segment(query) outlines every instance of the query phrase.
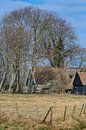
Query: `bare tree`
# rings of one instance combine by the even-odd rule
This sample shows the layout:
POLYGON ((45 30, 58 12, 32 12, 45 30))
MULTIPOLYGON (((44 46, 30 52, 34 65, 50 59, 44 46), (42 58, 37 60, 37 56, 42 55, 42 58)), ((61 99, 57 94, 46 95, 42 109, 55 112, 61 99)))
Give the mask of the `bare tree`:
POLYGON ((5 16, 4 20, 3 18, 3 38, 4 36, 3 44, 5 41, 6 49, 5 47, 6 51, 6 56, 8 59, 10 65, 10 69, 12 72, 12 81, 10 82, 9 91, 11 91, 11 89, 16 79, 16 75, 17 76, 16 91, 20 90, 19 89, 20 76, 20 72, 21 66, 23 64, 27 57, 26 58, 27 49, 28 51, 27 47, 28 47, 27 45, 29 41, 28 39, 29 37, 29 33, 26 29, 26 27, 25 27, 21 16, 19 15, 17 15, 19 14, 14 12, 12 13, 8 16, 5 16))
MULTIPOLYGON (((64 67, 64 62, 66 62, 69 56, 73 55, 75 52, 75 46, 78 47, 75 43, 76 37, 73 27, 64 20, 58 16, 52 13, 42 10, 31 7, 27 7, 29 8, 25 8, 14 11, 4 17, 1 23, 1 28, 0 32, 1 36, 1 43, 0 41, 2 52, 2 56, 6 66, 7 64, 7 69, 9 72, 11 79, 9 87, 9 92, 14 91, 16 92, 20 90, 23 82, 23 86, 26 81, 23 81, 28 78, 26 76, 28 72, 27 69, 30 65, 34 68, 41 59, 48 59, 52 67, 53 66, 60 67, 64 67)), ((1 87, 2 89, 3 83, 1 83, 1 87)), ((2 82, 3 80, 5 76, 3 74, 3 77, 2 82)), ((5 70, 2 71, 5 73, 5 70)))
POLYGON ((1 92, 6 81, 7 75, 9 68, 8 64, 8 60, 6 56, 6 47, 4 39, 3 32, 0 27, 0 59, 1 67, 0 65, 1 73, 0 72, 1 79, 0 86, 0 90, 1 92))
POLYGON ((76 49, 76 53, 75 53, 72 55, 71 56, 68 60, 69 60, 68 64, 70 65, 68 66, 78 67, 76 68, 81 68, 86 65, 86 49, 84 48, 79 47, 77 48, 76 49))
POLYGON ((74 31, 71 25, 69 24, 64 20, 58 17, 52 16, 50 18, 50 22, 49 22, 46 32, 42 35, 44 35, 44 39, 43 46, 44 50, 43 50, 45 53, 45 57, 48 58, 49 62, 50 61, 51 66, 64 67, 64 63, 65 59, 71 55, 71 53, 74 53, 73 49, 74 51, 73 45, 75 44, 76 36, 74 31))

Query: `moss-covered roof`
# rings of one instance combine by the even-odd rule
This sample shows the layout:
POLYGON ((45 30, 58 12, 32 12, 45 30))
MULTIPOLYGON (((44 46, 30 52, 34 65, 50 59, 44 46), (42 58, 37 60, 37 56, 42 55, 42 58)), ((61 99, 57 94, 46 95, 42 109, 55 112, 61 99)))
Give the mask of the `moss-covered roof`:
POLYGON ((69 89, 68 88, 70 89, 72 87, 70 83, 71 83, 70 80, 69 76, 68 75, 63 69, 55 67, 37 67, 35 70, 35 75, 36 83, 40 85, 45 85, 50 82, 56 82, 57 87, 56 85, 57 88, 58 86, 61 87, 69 89))

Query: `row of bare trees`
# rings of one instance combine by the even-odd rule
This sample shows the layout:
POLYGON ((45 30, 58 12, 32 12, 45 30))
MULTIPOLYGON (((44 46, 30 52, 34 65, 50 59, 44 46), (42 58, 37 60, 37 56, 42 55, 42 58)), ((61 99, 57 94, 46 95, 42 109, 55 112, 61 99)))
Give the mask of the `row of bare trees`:
POLYGON ((31 7, 27 7, 29 8, 25 8, 14 11, 7 15, 5 15, 0 24, 0 69, 1 71, 0 76, 1 80, 0 85, 0 89, 2 92, 5 88, 6 89, 10 92, 17 92, 21 91, 21 87, 25 85, 27 79, 28 73, 28 67, 31 66, 35 67, 40 60, 48 59, 49 62, 51 66, 56 67, 64 67, 65 63, 69 63, 77 53, 77 51, 79 48, 79 46, 75 44, 75 42, 77 38, 74 31, 73 27, 65 20, 61 18, 55 14, 42 10, 31 7))

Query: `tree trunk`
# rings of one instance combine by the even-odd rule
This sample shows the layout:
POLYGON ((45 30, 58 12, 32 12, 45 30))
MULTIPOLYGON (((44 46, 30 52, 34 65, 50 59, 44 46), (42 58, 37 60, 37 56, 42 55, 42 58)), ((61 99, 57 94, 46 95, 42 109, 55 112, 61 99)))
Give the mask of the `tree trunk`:
POLYGON ((17 75, 17 80, 16 83, 17 81, 16 92, 19 92, 21 88, 20 87, 20 70, 18 69, 17 73, 16 77, 17 75))
POLYGON ((31 93, 35 93, 36 87, 36 82, 34 76, 35 73, 34 70, 30 69, 26 80, 26 85, 28 88, 28 93, 33 94, 31 93))
POLYGON ((16 79, 16 72, 14 73, 13 71, 11 81, 9 87, 8 92, 12 92, 12 86, 13 86, 16 79))
POLYGON ((56 67, 54 63, 50 58, 49 60, 51 67, 56 67))
POLYGON ((6 80, 6 72, 4 72, 2 80, 0 84, 0 91, 2 91, 3 86, 6 80))
POLYGON ((35 70, 33 66, 32 72, 31 70, 32 76, 31 82, 32 86, 31 93, 35 93, 36 89, 36 85, 35 76, 35 70))

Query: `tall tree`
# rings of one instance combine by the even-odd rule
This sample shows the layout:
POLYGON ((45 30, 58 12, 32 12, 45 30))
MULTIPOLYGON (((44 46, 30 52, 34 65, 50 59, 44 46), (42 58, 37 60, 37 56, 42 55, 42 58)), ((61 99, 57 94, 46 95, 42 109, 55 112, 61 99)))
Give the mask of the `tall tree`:
MULTIPOLYGON (((34 67, 36 66, 40 59, 48 59, 51 65, 51 66, 58 67, 64 67, 64 63, 65 63, 69 56, 74 55, 77 45, 75 44, 76 36, 73 28, 69 23, 68 25, 67 21, 54 14, 47 11, 42 10, 31 7, 27 7, 27 8, 20 9, 12 12, 4 17, 1 23, 0 27, 1 27, 0 31, 1 37, 0 35, 1 41, 0 43, 2 52, 2 56, 4 60, 5 65, 6 65, 10 75, 11 79, 9 87, 9 91, 19 91, 21 87, 21 82, 25 83, 26 76, 28 72, 29 71, 26 71, 29 65, 30 65, 34 67)), ((3 74, 3 78, 5 77, 3 74)), ((2 71, 5 72, 5 70, 2 71)))
POLYGON ((29 36, 29 32, 26 30, 26 26, 24 26, 24 22, 21 16, 22 15, 17 14, 19 13, 14 12, 12 13, 8 16, 5 16, 4 20, 3 18, 3 22, 2 27, 4 40, 1 42, 5 44, 5 46, 4 50, 6 50, 6 56, 10 65, 10 69, 12 72, 12 79, 10 83, 9 90, 10 92, 11 90, 11 89, 16 79, 16 75, 17 77, 16 89, 18 92, 19 88, 20 74, 20 70, 22 65, 26 59, 27 58, 26 55, 28 49, 26 48, 28 48, 28 44, 29 40, 28 41, 29 36))
POLYGON ((48 59, 50 62, 51 66, 64 67, 64 63, 65 59, 71 55, 71 53, 73 54, 75 49, 75 45, 74 47, 75 43, 76 37, 73 27, 64 20, 58 17, 52 16, 50 17, 50 21, 47 28, 45 33, 43 34, 44 36, 44 42, 42 42, 43 44, 43 50, 44 48, 43 52, 46 54, 44 54, 47 59, 48 57, 48 59))

